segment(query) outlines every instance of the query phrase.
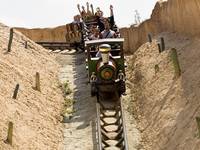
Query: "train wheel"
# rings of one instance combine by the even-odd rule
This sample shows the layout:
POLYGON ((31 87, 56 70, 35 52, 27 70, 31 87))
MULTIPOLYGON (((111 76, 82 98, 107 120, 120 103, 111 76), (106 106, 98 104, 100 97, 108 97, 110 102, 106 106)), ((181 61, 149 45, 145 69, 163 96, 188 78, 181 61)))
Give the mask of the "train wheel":
POLYGON ((124 81, 120 81, 119 95, 121 98, 121 95, 125 93, 126 91, 126 86, 124 81))
POLYGON ((97 95, 97 89, 94 82, 93 84, 92 82, 91 87, 91 95, 92 97, 97 95))

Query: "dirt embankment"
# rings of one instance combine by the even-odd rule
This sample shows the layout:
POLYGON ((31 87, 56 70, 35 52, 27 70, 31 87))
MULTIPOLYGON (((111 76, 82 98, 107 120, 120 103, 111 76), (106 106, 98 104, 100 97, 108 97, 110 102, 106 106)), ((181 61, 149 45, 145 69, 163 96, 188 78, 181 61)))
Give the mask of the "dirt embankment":
POLYGON ((133 84, 132 92, 133 94, 133 98, 130 102, 130 109, 138 120, 138 126, 142 134, 142 141, 143 149, 148 150, 200 150, 200 143, 196 118, 200 116, 200 103, 199 99, 200 95, 199 91, 200 89, 200 81, 199 77, 200 71, 200 50, 200 39, 194 39, 190 37, 184 37, 172 32, 170 33, 164 33, 155 38, 152 44, 147 43, 143 45, 128 59, 129 64, 128 73, 128 78, 133 84), (175 78, 175 71, 171 56, 171 48, 176 48, 178 53, 178 57, 181 69, 181 75, 179 78, 175 78), (159 53, 157 43, 161 36, 165 38, 166 47, 166 51, 159 53))
POLYGON ((122 35, 125 39, 125 50, 129 52, 133 52, 138 48, 144 43, 147 41, 147 36, 149 33, 153 35, 156 35, 162 32, 168 31, 171 32, 175 32, 183 34, 189 36, 200 36, 200 27, 199 29, 200 23, 199 19, 200 13, 200 1, 198 0, 170 0, 162 2, 157 2, 151 16, 151 18, 145 21, 137 27, 131 26, 133 27, 127 28, 122 28, 120 31, 122 35))
POLYGON ((131 92, 133 96, 129 105, 129 109, 134 115, 137 120, 139 129, 142 135, 141 149, 150 150, 199 150, 200 146, 199 133, 196 118, 200 116, 199 87, 200 82, 199 77, 200 71, 199 67, 200 61, 200 55, 199 51, 200 47, 200 23, 199 19, 200 9, 200 1, 196 0, 169 0, 161 3, 157 2, 150 19, 142 23, 140 26, 120 29, 122 36, 125 37, 125 50, 134 54, 128 59, 129 65, 127 73, 127 77, 132 86, 131 92), (175 77, 175 71, 173 62, 171 56, 171 48, 177 48, 178 55, 181 71, 181 76, 178 78, 175 77), (166 50, 160 54, 157 45, 160 41, 160 37, 164 37, 166 45, 166 50), (154 38, 153 43, 146 43, 147 36, 150 32, 154 38))
POLYGON ((63 101, 64 103, 62 93, 59 87, 57 74, 59 66, 56 62, 55 56, 51 55, 44 49, 27 38, 19 32, 15 31, 12 46, 11 52, 7 53, 7 47, 9 36, 9 28, 1 24, 0 25, 0 74, 0 99, 1 103, 0 108, 0 149, 3 150, 15 149, 19 150, 38 149, 44 150, 45 149, 62 149, 63 138, 62 133, 62 125, 60 122, 60 114, 63 101), (4 142, 7 138, 8 122, 12 121, 14 125, 13 132, 13 145, 10 146, 4 142), (35 77, 36 71, 40 73, 41 92, 34 90, 35 84, 35 77), (15 87, 18 82, 20 84, 17 99, 12 98, 15 87), (28 48, 25 50, 25 41, 28 41, 28 48))
POLYGON ((71 23, 72 24, 68 24, 60 26, 53 28, 36 28, 32 29, 22 28, 14 28, 16 29, 25 35, 32 40, 36 42, 72 42, 77 41, 78 43, 81 39, 81 35, 79 31, 80 28, 81 27, 75 24, 71 23))
POLYGON ((43 41, 50 42, 65 42, 66 40, 65 36, 66 36, 67 31, 65 26, 63 26, 65 25, 54 28, 37 28, 33 29, 19 28, 15 28, 19 31, 25 35, 32 40, 36 42, 45 42, 43 41))

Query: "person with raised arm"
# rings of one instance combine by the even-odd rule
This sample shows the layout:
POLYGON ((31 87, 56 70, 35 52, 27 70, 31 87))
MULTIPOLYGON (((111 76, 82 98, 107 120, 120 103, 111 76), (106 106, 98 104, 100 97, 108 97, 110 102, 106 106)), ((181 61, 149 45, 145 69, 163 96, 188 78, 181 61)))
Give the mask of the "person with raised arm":
POLYGON ((114 18, 113 7, 114 6, 110 5, 110 17, 108 17, 110 23, 110 27, 113 31, 113 28, 115 24, 114 18))
POLYGON ((90 6, 92 11, 92 15, 94 16, 94 14, 95 16, 94 11, 92 3, 90 6))
POLYGON ((97 22, 100 32, 101 32, 105 29, 104 26, 103 22, 104 16, 103 18, 103 13, 98 6, 96 10, 95 16, 97 16, 97 22))
POLYGON ((92 16, 92 13, 89 8, 89 2, 86 3, 87 9, 87 16, 92 16))
POLYGON ((81 12, 80 6, 81 5, 77 4, 77 7, 83 21, 84 20, 86 18, 87 14, 85 10, 85 8, 86 7, 82 6, 82 10, 81 12))
MULTIPOLYGON (((103 12, 101 11, 99 7, 98 6, 97 11, 95 14, 96 15, 98 20, 98 24, 100 32, 104 31, 104 29, 105 29, 103 20, 104 20, 103 12)), ((108 20, 110 24, 110 27, 113 31, 113 27, 115 24, 114 18, 113 7, 114 6, 110 5, 110 17, 108 17, 108 20)))
POLYGON ((117 37, 116 33, 112 30, 111 31, 111 26, 108 18, 104 18, 104 21, 103 19, 105 29, 101 32, 100 37, 100 38, 104 39, 105 38, 116 38, 117 37))

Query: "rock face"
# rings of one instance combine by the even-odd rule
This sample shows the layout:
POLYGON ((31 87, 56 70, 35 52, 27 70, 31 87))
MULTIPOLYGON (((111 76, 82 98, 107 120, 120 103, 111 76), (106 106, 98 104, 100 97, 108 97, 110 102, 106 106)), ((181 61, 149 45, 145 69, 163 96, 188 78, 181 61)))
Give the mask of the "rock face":
POLYGON ((137 27, 123 28, 120 30, 121 34, 126 40, 125 45, 124 47, 127 52, 133 52, 138 48, 144 43, 147 41, 147 36, 150 32, 152 35, 156 35, 164 31, 176 32, 189 36, 200 36, 200 27, 199 29, 200 23, 199 19, 200 17, 200 1, 198 0, 169 0, 167 1, 161 2, 157 2, 153 11, 150 19, 145 21, 137 27))

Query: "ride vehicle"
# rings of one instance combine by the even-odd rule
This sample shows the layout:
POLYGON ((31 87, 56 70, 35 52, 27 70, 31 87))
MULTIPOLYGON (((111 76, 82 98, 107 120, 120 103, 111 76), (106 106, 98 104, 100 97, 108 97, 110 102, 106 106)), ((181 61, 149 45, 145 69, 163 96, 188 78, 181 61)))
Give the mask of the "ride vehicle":
POLYGON ((86 64, 86 68, 88 72, 89 81, 91 85, 91 96, 97 96, 97 97, 101 94, 108 94, 106 95, 114 94, 120 97, 121 97, 121 95, 125 93, 126 89, 125 88, 125 62, 124 56, 123 45, 124 39, 122 38, 111 38, 109 39, 102 39, 89 41, 85 41, 86 55, 87 55, 86 64))

